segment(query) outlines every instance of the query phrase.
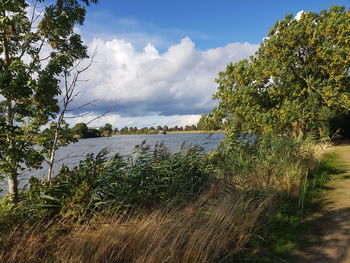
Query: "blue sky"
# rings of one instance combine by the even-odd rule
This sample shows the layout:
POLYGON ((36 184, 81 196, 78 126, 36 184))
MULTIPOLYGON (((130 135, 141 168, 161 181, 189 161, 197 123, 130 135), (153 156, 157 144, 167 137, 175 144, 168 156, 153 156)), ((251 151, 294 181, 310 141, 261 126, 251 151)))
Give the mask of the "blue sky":
POLYGON ((91 53, 97 47, 98 53, 96 61, 87 74, 86 79, 90 79, 81 88, 82 92, 75 103, 78 105, 96 98, 95 106, 85 110, 91 112, 86 117, 74 120, 74 122, 88 121, 102 112, 109 111, 109 115, 94 122, 94 126, 102 125, 109 121, 114 127, 133 126, 141 127, 146 126, 169 125, 167 126, 196 124, 201 114, 209 112, 217 103, 211 99, 217 87, 215 79, 219 72, 225 69, 228 63, 235 62, 254 54, 262 40, 276 21, 291 13, 295 15, 301 10, 318 12, 332 5, 340 5, 349 6, 350 0, 258 1, 210 0, 192 1, 130 0, 126 1, 100 0, 99 4, 88 7, 85 25, 79 29, 91 53))
MULTIPOLYGON (((185 37, 190 37, 196 44, 198 48, 204 50, 226 45, 232 42, 240 42, 259 43, 276 21, 281 19, 288 13, 296 13, 301 10, 317 12, 332 5, 342 5, 346 6, 350 5, 350 0, 301 0, 285 1, 277 0, 257 1, 248 0, 243 1, 227 0, 178 0, 174 1, 154 0, 130 0, 126 1, 103 0, 96 6, 92 6, 89 11, 85 29, 90 31, 90 27, 102 29, 103 34, 140 33, 164 37, 171 43, 175 43, 185 37)), ((162 46, 159 48, 167 48, 162 46)))

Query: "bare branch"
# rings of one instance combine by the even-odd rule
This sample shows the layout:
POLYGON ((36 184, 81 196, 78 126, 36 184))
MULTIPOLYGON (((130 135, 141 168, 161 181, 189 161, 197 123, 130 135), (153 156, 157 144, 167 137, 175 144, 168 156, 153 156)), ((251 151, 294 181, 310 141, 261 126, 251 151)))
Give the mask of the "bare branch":
MULTIPOLYGON (((48 166, 49 166, 48 170, 47 179, 48 183, 50 183, 52 178, 53 168, 55 161, 55 154, 56 154, 59 137, 60 129, 64 118, 72 118, 83 117, 89 115, 90 113, 86 113, 74 116, 65 116, 65 114, 68 110, 67 109, 68 105, 80 94, 80 91, 76 92, 77 84, 79 82, 79 78, 81 74, 90 68, 92 64, 97 53, 97 49, 95 49, 93 54, 88 64, 84 67, 80 67, 83 61, 84 60, 79 60, 74 66, 70 68, 65 70, 63 74, 64 82, 64 88, 63 92, 62 99, 63 106, 60 112, 58 119, 56 123, 56 128, 53 143, 50 154, 50 158, 48 162, 48 166)), ((80 109, 88 105, 92 104, 95 100, 92 101, 77 107, 76 109, 80 109)), ((97 119, 95 118, 89 122, 97 119)), ((106 114, 101 115, 101 116, 105 115, 106 114)))
POLYGON ((97 100, 95 99, 93 100, 92 100, 77 107, 69 109, 66 109, 66 112, 78 110, 87 106, 91 105, 95 106, 94 104, 97 100))
POLYGON ((65 116, 66 119, 71 119, 76 118, 83 117, 87 116, 91 114, 91 112, 86 112, 88 113, 78 114, 80 115, 69 116, 65 116))
POLYGON ((111 111, 107 111, 103 113, 94 118, 86 123, 86 125, 87 125, 96 120, 104 116, 110 112, 111 111))

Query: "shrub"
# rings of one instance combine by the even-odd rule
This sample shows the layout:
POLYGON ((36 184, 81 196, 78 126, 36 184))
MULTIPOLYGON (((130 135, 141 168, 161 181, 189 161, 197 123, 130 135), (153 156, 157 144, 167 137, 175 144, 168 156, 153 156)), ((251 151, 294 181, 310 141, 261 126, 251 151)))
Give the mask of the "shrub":
POLYGON ((63 166, 60 172, 54 179, 51 185, 47 185, 34 178, 30 179, 30 188, 22 194, 22 207, 26 207, 28 215, 34 211, 49 217, 59 214, 64 217, 82 220, 87 216, 91 216, 96 212, 128 212, 141 209, 154 209, 169 204, 178 205, 199 195, 209 184, 212 175, 201 149, 196 147, 188 148, 182 148, 178 153, 171 153, 162 145, 157 145, 152 149, 144 143, 136 149, 134 154, 126 159, 116 155, 111 158, 107 158, 108 152, 106 148, 96 155, 90 154, 73 169, 63 166))

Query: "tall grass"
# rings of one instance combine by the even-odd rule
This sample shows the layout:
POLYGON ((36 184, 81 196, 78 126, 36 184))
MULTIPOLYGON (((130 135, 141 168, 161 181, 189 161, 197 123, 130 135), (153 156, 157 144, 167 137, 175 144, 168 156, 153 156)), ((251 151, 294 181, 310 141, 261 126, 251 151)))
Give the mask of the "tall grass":
POLYGON ((157 210, 148 215, 140 214, 136 217, 100 218, 83 225, 75 226, 71 232, 60 233, 56 223, 55 231, 46 226, 46 232, 38 226, 32 227, 25 230, 19 227, 14 229, 6 235, 1 235, 0 262, 57 262, 73 263, 116 262, 175 262, 209 262, 222 260, 241 251, 249 240, 257 231, 263 217, 269 210, 272 204, 272 197, 268 197, 221 186, 217 186, 197 200, 183 208, 168 210, 157 210))
POLYGON ((1 210, 0 220, 9 226, 0 233, 0 262, 147 262, 222 262, 244 252, 251 238, 261 233, 267 233, 265 227, 278 212, 279 207, 288 199, 299 200, 299 208, 307 194, 307 183, 311 172, 317 165, 319 156, 324 152, 311 143, 303 143, 281 138, 269 138, 258 141, 255 145, 247 143, 230 147, 205 155, 197 148, 183 149, 177 153, 169 153, 164 146, 158 145, 152 149, 144 144, 140 145, 134 155, 127 160, 117 156, 108 159, 105 151, 95 156, 91 155, 78 166, 72 169, 64 167, 51 186, 44 185, 39 180, 32 180, 31 188, 22 194, 22 201, 17 207, 1 210), (23 227, 16 222, 27 223, 30 227, 23 227), (20 218, 9 225, 10 218, 20 218))

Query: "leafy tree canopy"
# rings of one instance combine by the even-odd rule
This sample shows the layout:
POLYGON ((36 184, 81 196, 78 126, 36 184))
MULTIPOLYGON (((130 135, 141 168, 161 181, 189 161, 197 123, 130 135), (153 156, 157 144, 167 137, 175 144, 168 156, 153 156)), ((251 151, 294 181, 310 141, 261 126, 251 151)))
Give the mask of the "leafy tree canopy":
POLYGON ((350 13, 343 7, 336 6, 318 13, 304 12, 300 19, 294 19, 292 15, 288 15, 271 29, 268 36, 261 45, 255 56, 227 66, 226 71, 220 73, 217 82, 219 86, 214 98, 219 100, 219 105, 214 111, 216 119, 225 120, 229 127, 257 134, 287 134, 300 138, 304 136, 306 132, 326 121, 334 113, 349 111, 350 107, 350 13))

